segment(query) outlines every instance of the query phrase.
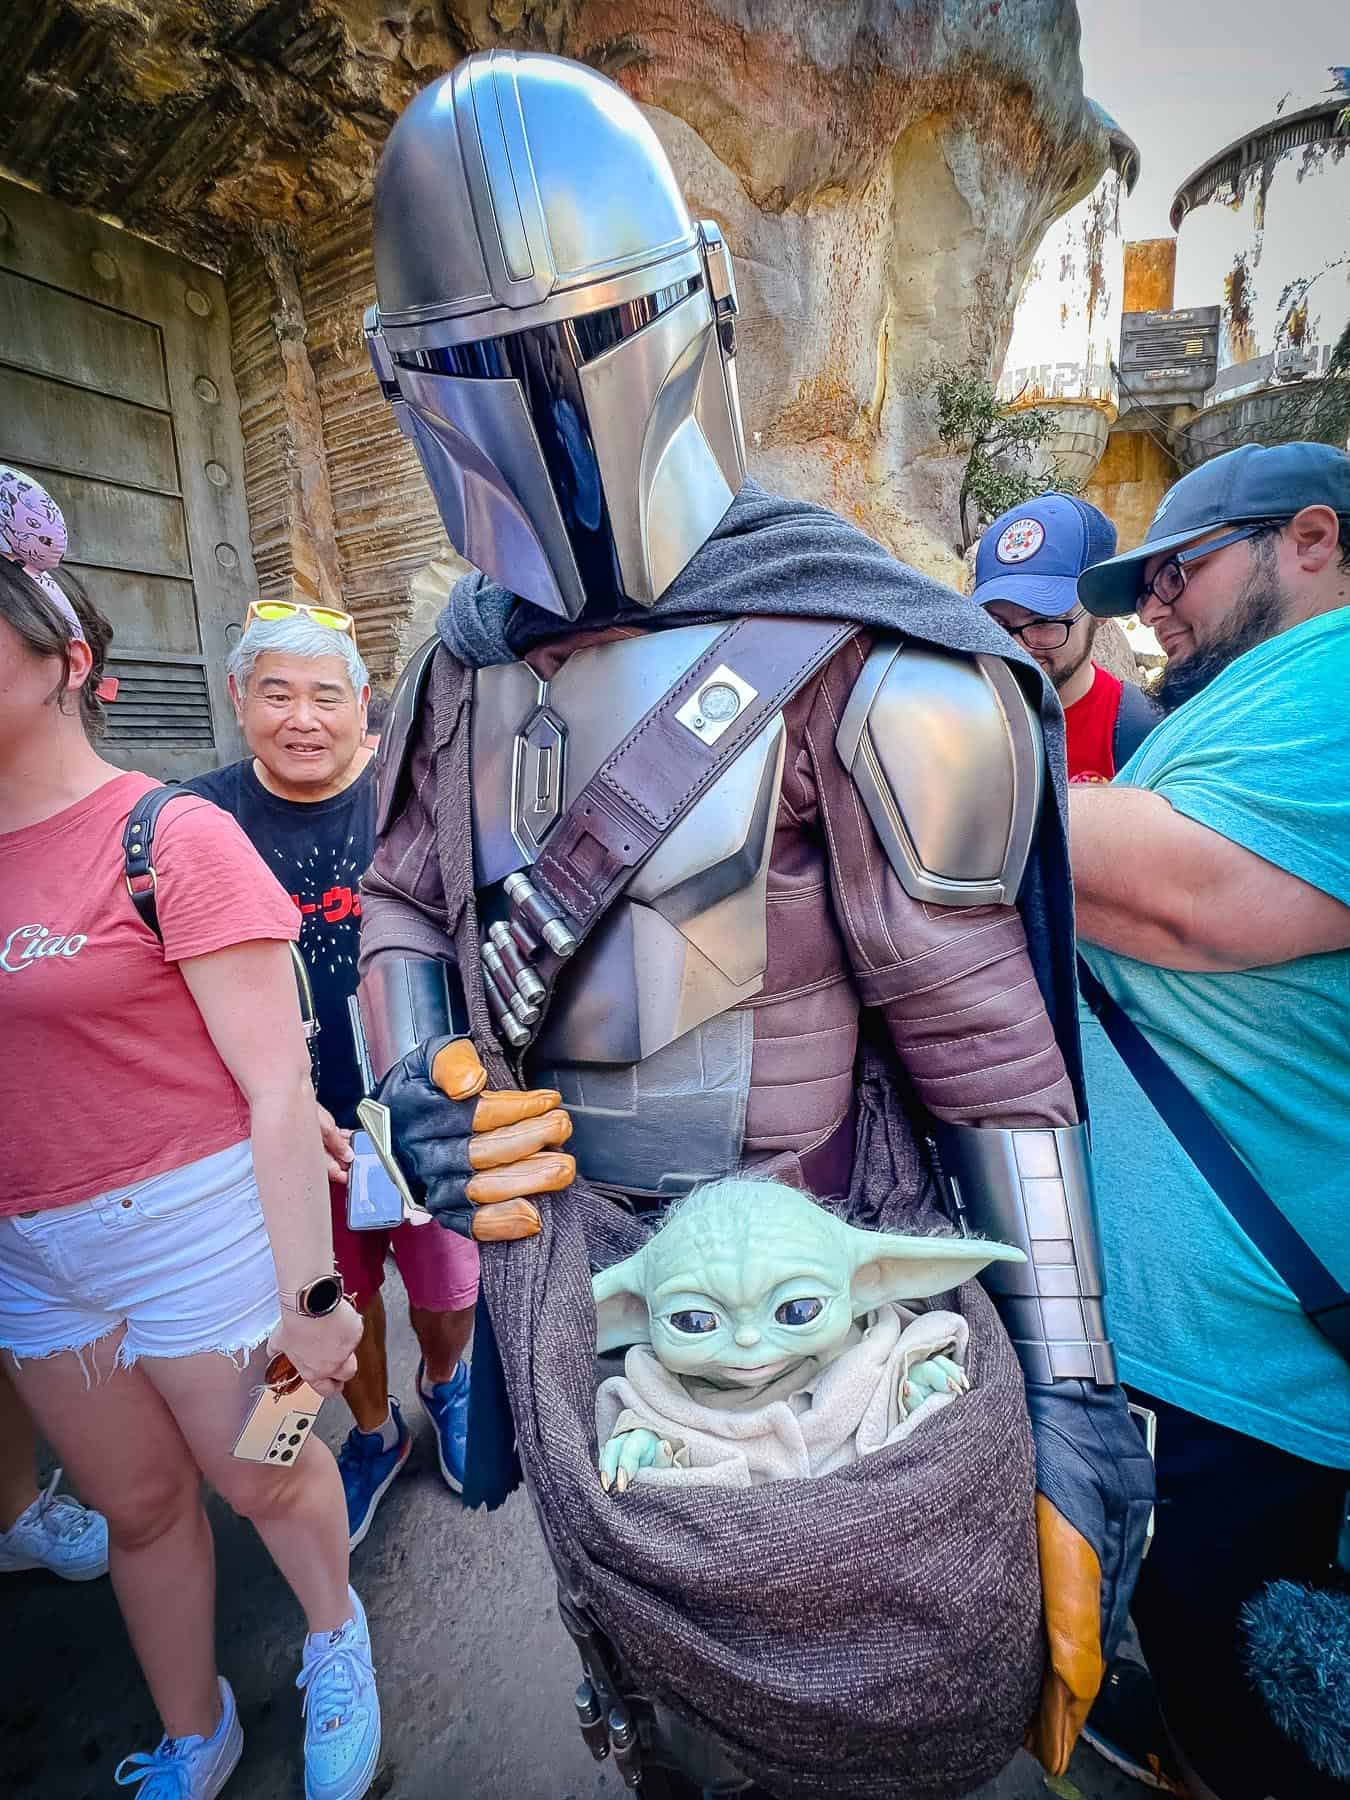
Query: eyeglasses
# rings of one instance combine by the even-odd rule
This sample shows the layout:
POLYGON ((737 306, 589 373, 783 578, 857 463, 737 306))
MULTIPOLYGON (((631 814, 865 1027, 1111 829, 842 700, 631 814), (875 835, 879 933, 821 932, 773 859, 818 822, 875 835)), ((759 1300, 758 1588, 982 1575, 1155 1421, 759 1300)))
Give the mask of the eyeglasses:
POLYGON ((1192 548, 1177 552, 1162 564, 1151 580, 1142 585, 1138 598, 1139 608, 1152 597, 1165 606, 1171 606, 1181 599, 1188 582, 1187 565, 1201 560, 1234 543, 1250 538, 1281 523, 1277 521, 1263 521, 1230 532, 1192 548))
POLYGON ((254 621, 276 622, 302 615, 318 626, 347 634, 355 640, 354 619, 348 612, 295 602, 277 600, 251 602, 246 612, 242 628, 245 633, 254 621))
POLYGON ((1031 648, 1054 649, 1063 647, 1068 641, 1073 625, 1084 616, 1084 609, 1079 608, 1063 618, 1034 620, 1020 626, 1005 625, 1004 630, 1031 648))

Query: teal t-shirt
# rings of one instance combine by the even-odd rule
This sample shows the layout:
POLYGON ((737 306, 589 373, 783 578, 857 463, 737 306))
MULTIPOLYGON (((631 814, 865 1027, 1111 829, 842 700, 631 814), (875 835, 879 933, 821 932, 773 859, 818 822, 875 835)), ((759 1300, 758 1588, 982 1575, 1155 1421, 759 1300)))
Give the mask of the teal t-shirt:
MULTIPOLYGON (((1234 1222, 1154 1111, 1093 1017, 1080 1006, 1094 1167, 1107 1276, 1107 1312, 1124 1380, 1190 1411, 1320 1464, 1350 1468, 1350 1367, 1307 1321, 1289 1290, 1234 1222)), ((1350 950, 1234 973, 1192 973, 1161 969, 1084 944, 1085 959, 1342 1285, 1350 1279, 1350 950)), ((1350 608, 1305 622, 1252 649, 1158 726, 1116 778, 1118 783, 1160 792, 1176 810, 1339 899, 1350 904, 1350 608)))

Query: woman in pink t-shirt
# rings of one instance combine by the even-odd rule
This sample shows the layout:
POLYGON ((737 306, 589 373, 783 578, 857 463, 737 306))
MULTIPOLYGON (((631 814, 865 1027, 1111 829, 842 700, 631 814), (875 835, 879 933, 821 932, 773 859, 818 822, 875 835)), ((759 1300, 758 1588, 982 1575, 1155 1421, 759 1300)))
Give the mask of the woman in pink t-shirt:
POLYGON ((95 752, 108 622, 48 581, 41 586, 0 546, 0 1014, 4 1020, 0 1109, 7 1178, 0 1192, 0 1350, 25 1402, 87 1498, 108 1516, 112 1583, 167 1736, 152 1754, 126 1758, 117 1777, 147 1800, 208 1800, 224 1787, 243 1745, 232 1693, 214 1666, 214 1553, 199 1490, 203 1477, 255 1526, 309 1620, 298 1686, 304 1688, 306 1792, 326 1800, 357 1800, 373 1778, 379 1747, 379 1717, 364 1613, 348 1584, 346 1503, 331 1452, 313 1437, 286 1469, 239 1459, 230 1454, 272 1351, 283 1350, 306 1381, 330 1395, 354 1372, 360 1320, 336 1289, 326 1171, 288 947, 299 931, 295 909, 231 818, 195 795, 169 801, 154 832, 160 942, 132 907, 124 881, 123 830, 150 777, 119 771, 95 752))

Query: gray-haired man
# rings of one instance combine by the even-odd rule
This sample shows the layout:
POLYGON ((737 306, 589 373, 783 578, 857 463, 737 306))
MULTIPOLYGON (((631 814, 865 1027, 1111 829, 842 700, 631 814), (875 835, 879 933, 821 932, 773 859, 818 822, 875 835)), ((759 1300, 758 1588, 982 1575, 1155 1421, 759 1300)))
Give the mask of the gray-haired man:
POLYGON ((360 910, 359 883, 374 851, 375 799, 371 749, 365 745, 369 680, 348 613, 279 601, 254 603, 227 665, 231 692, 251 756, 188 784, 234 815, 303 915, 300 945, 314 990, 319 1032, 316 1040, 319 1101, 327 1113, 335 1254, 344 1285, 366 1321, 355 1375, 343 1391, 357 1423, 340 1452, 352 1547, 363 1541, 383 1496, 406 1462, 412 1438, 388 1386, 385 1317, 381 1293, 386 1256, 392 1249, 408 1294, 412 1322, 422 1353, 418 1394, 435 1427, 441 1472, 453 1491, 462 1487, 469 1376, 461 1360, 472 1326, 478 1272, 476 1246, 450 1233, 430 1228, 353 1232, 347 1226, 345 1196, 347 1140, 362 1089, 349 1022, 347 998, 355 992, 360 910))

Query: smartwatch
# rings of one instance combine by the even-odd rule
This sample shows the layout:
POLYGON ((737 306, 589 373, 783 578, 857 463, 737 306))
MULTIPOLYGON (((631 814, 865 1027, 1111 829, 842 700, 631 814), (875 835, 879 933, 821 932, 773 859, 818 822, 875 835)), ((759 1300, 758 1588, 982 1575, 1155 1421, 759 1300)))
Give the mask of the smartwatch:
POLYGON ((302 1286, 295 1294, 279 1293, 280 1304, 288 1310, 312 1318, 324 1317, 336 1309, 344 1297, 342 1283, 336 1274, 326 1274, 302 1286))

